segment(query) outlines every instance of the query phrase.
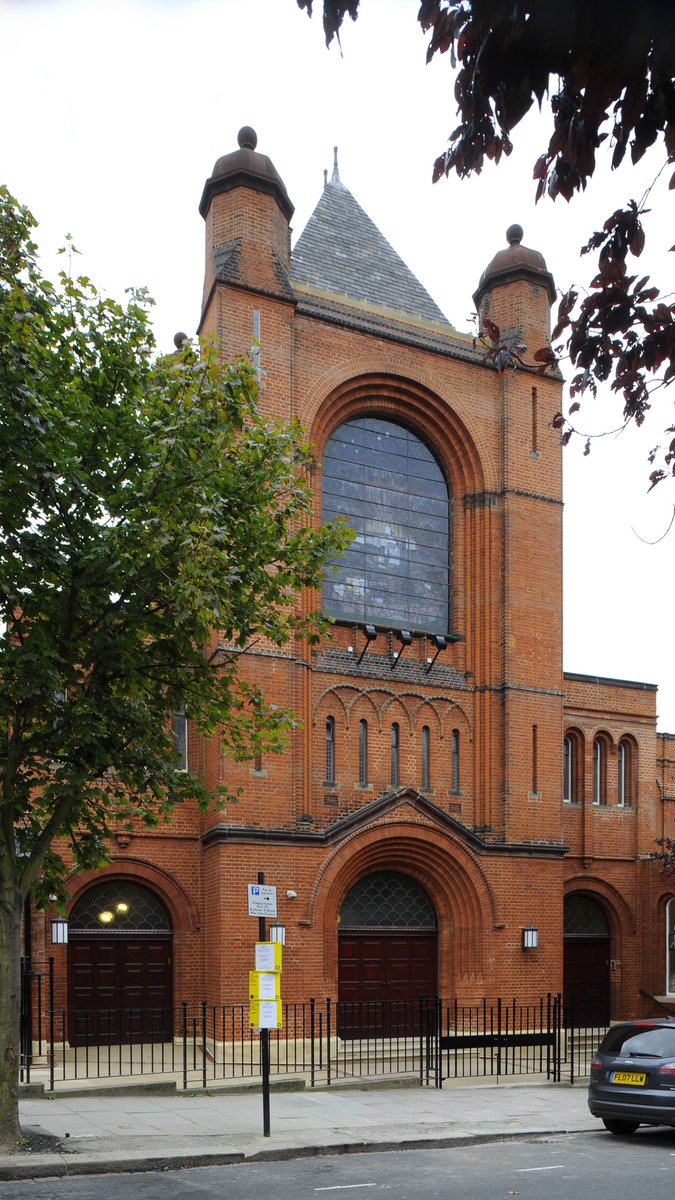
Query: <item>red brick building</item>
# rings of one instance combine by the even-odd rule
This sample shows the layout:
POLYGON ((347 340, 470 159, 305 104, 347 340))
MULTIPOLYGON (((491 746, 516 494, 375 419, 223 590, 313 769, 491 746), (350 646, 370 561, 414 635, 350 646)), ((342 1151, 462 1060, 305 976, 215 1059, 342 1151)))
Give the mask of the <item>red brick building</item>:
MULTIPOLYGON (((241 658, 241 670, 264 685, 268 700, 292 705, 301 723, 288 752, 239 766, 222 757, 218 744, 187 735, 189 768, 243 793, 239 802, 204 815, 185 804, 163 828, 117 835, 107 870, 71 879, 70 943, 42 949, 56 956, 58 977, 71 1005, 108 1003, 131 975, 140 980, 140 1003, 244 1000, 258 923, 247 915, 247 888, 261 870, 278 890, 280 919, 285 924, 284 997, 394 998, 429 993, 456 999, 572 992, 587 1015, 598 1021, 654 1007, 653 997, 675 998, 675 885, 650 858, 658 836, 675 833, 675 735, 657 735, 655 686, 562 673, 562 444, 550 421, 561 406, 561 380, 523 369, 501 373, 470 337, 453 328, 333 172, 306 228, 291 251, 292 206, 282 178, 245 128, 236 151, 218 159, 199 205, 206 227, 206 265, 200 333, 218 335, 226 359, 245 353, 257 338, 266 411, 303 422, 315 449, 316 520, 346 513, 357 539, 324 588, 323 607, 336 618, 331 635, 317 647, 256 645, 241 658), (524 949, 525 929, 537 928, 536 947, 524 949)), ((479 313, 533 350, 547 342, 554 284, 541 254, 523 246, 521 228, 510 227, 507 244, 484 269, 474 299, 479 313)), ((306 594, 297 602, 311 610, 322 598, 306 594)))

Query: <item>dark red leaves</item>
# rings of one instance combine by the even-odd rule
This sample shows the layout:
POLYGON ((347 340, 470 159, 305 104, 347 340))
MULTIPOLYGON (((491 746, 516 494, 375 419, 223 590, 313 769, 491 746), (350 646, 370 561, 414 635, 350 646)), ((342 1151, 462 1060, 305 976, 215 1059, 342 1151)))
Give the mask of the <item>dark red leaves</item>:
POLYGON ((500 338, 500 330, 498 326, 488 318, 483 318, 483 327, 484 331, 493 343, 498 343, 500 338))

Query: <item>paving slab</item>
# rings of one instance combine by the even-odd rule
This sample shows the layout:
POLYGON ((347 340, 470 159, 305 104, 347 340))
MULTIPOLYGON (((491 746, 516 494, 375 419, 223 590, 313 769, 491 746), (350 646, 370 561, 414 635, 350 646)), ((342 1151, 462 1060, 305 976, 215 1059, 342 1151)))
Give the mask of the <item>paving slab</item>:
POLYGON ((20 1101, 21 1126, 27 1138, 55 1139, 54 1148, 40 1154, 22 1153, 0 1158, 0 1180, 132 1171, 164 1170, 181 1167, 373 1150, 462 1145, 527 1135, 554 1135, 602 1128, 587 1110, 586 1087, 563 1084, 498 1084, 435 1088, 423 1087, 381 1090, 360 1086, 272 1093, 270 1104, 270 1137, 263 1137, 262 1097, 260 1092, 204 1094, 143 1095, 110 1096, 60 1093, 54 1098, 27 1098, 20 1101))

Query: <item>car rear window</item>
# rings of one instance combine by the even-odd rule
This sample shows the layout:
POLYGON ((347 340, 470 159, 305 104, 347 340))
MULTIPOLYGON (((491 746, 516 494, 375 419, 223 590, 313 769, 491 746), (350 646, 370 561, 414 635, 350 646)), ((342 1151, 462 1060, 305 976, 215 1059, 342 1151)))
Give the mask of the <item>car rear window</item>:
POLYGON ((675 1025, 672 1027, 635 1025, 617 1027, 610 1030, 601 1044, 600 1051, 607 1054, 646 1054, 664 1058, 675 1057, 675 1025))

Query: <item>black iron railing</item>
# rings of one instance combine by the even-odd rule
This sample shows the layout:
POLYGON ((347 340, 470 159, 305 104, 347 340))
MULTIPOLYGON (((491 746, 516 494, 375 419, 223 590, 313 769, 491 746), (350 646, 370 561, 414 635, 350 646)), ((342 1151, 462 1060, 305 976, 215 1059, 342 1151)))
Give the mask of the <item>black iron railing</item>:
MULTIPOLYGON (((318 999, 283 1005, 283 1028, 270 1031, 270 1067, 272 1076, 302 1077, 309 1087, 382 1076, 415 1076, 421 1085, 442 1087, 444 1080, 514 1076, 536 1076, 556 1081, 587 1075, 591 1058, 605 1029, 575 1028, 571 1009, 564 1010, 560 996, 549 994, 534 1002, 481 998, 470 1005, 429 996, 405 1001, 360 1003, 318 999)), ((21 1080, 42 1080, 49 1089, 79 1080, 172 1077, 185 1090, 258 1079, 261 1073, 259 1034, 250 1028, 248 1005, 198 1003, 156 1008, 124 1006, 82 1011, 56 1005, 53 963, 46 975, 26 971, 22 988, 21 1080)))

